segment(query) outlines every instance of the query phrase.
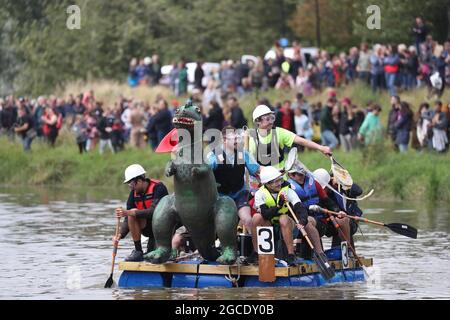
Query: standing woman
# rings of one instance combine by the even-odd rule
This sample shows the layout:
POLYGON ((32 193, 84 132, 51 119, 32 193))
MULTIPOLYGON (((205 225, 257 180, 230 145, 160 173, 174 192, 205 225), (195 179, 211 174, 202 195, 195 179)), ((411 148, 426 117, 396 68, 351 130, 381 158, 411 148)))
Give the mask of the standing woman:
POLYGON ((410 138, 410 132, 412 127, 413 117, 413 113, 410 108, 409 104, 403 101, 401 105, 399 117, 395 124, 396 132, 396 140, 395 142, 399 149, 399 151, 403 153, 407 151, 408 146, 410 138))
POLYGON ((396 81, 397 75, 399 71, 400 59, 397 53, 397 46, 388 46, 388 55, 384 59, 384 68, 387 88, 388 88, 390 96, 392 97, 397 95, 396 88, 396 81))
POLYGON ((448 113, 446 114, 443 109, 442 102, 438 100, 435 105, 435 113, 432 120, 431 126, 433 129, 433 136, 432 140, 433 148, 437 151, 441 153, 445 152, 448 146, 448 141, 447 132, 449 120, 448 117, 448 113))
POLYGON ((58 133, 57 124, 58 118, 55 112, 52 108, 48 107, 47 107, 44 112, 43 117, 42 115, 43 127, 43 131, 51 147, 54 147, 55 143, 58 133))

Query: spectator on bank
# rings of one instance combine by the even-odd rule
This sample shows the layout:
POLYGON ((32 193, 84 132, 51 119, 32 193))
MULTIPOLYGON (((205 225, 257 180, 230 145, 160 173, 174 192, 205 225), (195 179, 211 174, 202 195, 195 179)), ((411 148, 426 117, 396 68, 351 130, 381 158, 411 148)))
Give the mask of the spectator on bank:
POLYGON ((157 138, 157 142, 158 146, 162 140, 172 129, 172 116, 168 108, 168 104, 165 99, 161 99, 157 101, 156 110, 156 114, 152 117, 154 118, 156 134, 157 138))
POLYGON ((144 134, 145 130, 143 122, 144 120, 144 114, 140 108, 139 103, 136 102, 131 105, 130 116, 131 129, 130 134, 130 145, 136 148, 145 148, 144 134))
POLYGON ((114 117, 113 117, 111 112, 108 108, 107 110, 104 114, 103 112, 100 117, 97 126, 97 130, 98 128, 100 142, 99 143, 99 153, 102 155, 104 152, 106 147, 108 147, 111 151, 111 153, 115 154, 115 151, 112 144, 112 129, 114 121, 114 117))
POLYGON ((178 95, 176 96, 182 96, 186 94, 187 93, 188 81, 188 76, 186 64, 183 60, 179 63, 178 67, 179 71, 178 76, 178 95))
POLYGON ((356 69, 358 74, 358 78, 364 83, 369 84, 370 82, 370 77, 371 69, 370 60, 371 54, 369 50, 369 47, 367 43, 362 43, 361 46, 359 53, 358 59, 358 63, 356 69))
POLYGON ((221 96, 220 91, 217 87, 217 83, 214 79, 210 79, 204 92, 203 91, 202 102, 202 106, 205 113, 207 114, 211 105, 211 102, 214 101, 218 103, 221 108, 223 104, 221 96))
POLYGON ((17 108, 14 104, 10 96, 5 103, 2 111, 1 112, 1 130, 3 134, 6 134, 11 141, 14 140, 14 132, 13 127, 17 120, 17 108))
POLYGON ((388 116, 388 121, 387 132, 391 139, 393 143, 397 146, 396 142, 395 144, 397 131, 396 123, 400 116, 401 105, 401 101, 400 97, 396 96, 392 96, 394 97, 391 97, 391 109, 388 116))
POLYGON ((203 63, 202 61, 198 61, 197 64, 195 71, 194 78, 194 86, 196 89, 200 89, 202 92, 205 88, 203 86, 202 81, 205 75, 204 72, 203 67, 203 63))
POLYGON ((373 54, 370 56, 371 72, 371 79, 372 89, 375 94, 378 90, 380 92, 384 86, 384 54, 383 49, 380 44, 375 45, 373 54))
POLYGON ((312 140, 313 136, 313 130, 311 126, 310 120, 307 115, 307 112, 298 107, 294 109, 294 118, 295 132, 297 135, 302 137, 308 140, 312 140))
POLYGON ((429 147, 431 142, 432 135, 431 124, 432 118, 432 114, 428 103, 422 103, 419 108, 417 115, 416 128, 416 133, 419 144, 421 149, 425 149, 429 147))
POLYGON ((385 79, 387 88, 391 97, 397 95, 396 86, 396 81, 397 75, 399 71, 399 65, 400 61, 396 46, 389 45, 387 48, 386 55, 383 62, 384 64, 385 79))
POLYGON ((409 104, 405 102, 401 102, 401 106, 399 111, 397 120, 395 123, 396 134, 395 143, 399 151, 403 153, 407 151, 410 138, 410 132, 412 128, 413 117, 413 113, 410 108, 409 104))
POLYGON ((133 58, 130 62, 128 72, 128 85, 131 87, 136 87, 139 83, 138 75, 137 70, 138 63, 136 58, 133 58))
POLYGON ((43 129, 44 136, 46 137, 47 141, 51 147, 55 147, 56 137, 57 139, 59 129, 57 124, 58 120, 58 116, 55 112, 52 107, 46 107, 44 113, 42 117, 43 129))
POLYGON ((211 106, 207 109, 209 111, 208 112, 205 116, 203 123, 204 130, 213 129, 215 129, 221 131, 223 128, 224 120, 223 111, 219 104, 219 103, 214 100, 213 99, 210 103, 211 106))
POLYGON ((364 121, 359 130, 358 135, 358 140, 362 141, 367 146, 382 141, 383 137, 381 122, 380 123, 379 115, 382 110, 379 105, 374 105, 372 111, 368 113, 364 121))
POLYGON ((161 64, 159 60, 159 56, 156 54, 154 54, 151 59, 151 62, 148 67, 149 79, 150 85, 154 86, 158 85, 160 80, 162 76, 161 69, 161 64))
POLYGON ((72 130, 75 136, 75 139, 78 146, 79 152, 81 154, 84 152, 88 152, 86 147, 88 138, 88 127, 82 115, 76 115, 74 125, 72 126, 72 130))
POLYGON ((420 55, 421 46, 426 40, 426 38, 428 34, 428 29, 425 25, 423 20, 421 17, 417 17, 415 21, 415 23, 412 29, 412 31, 417 51, 420 55))
POLYGON ((339 143, 334 133, 335 129, 335 125, 333 121, 332 112, 333 109, 336 104, 336 98, 332 97, 328 99, 326 106, 322 108, 320 119, 321 137, 322 141, 322 145, 330 147, 331 149, 335 149, 339 143))
POLYGON ((228 98, 227 102, 230 112, 230 125, 236 129, 240 129, 247 125, 247 119, 246 119, 237 99, 238 98, 232 96, 232 97, 228 98))
POLYGON ((31 146, 32 142, 36 135, 36 132, 33 127, 33 122, 31 116, 27 114, 27 111, 25 107, 19 107, 18 110, 18 117, 17 122, 14 128, 14 132, 20 136, 22 141, 23 149, 26 153, 27 152, 31 151, 31 146))
POLYGON ((442 153, 446 151, 448 146, 449 141, 448 138, 447 133, 449 122, 448 113, 448 109, 446 114, 443 109, 443 105, 441 101, 437 101, 435 104, 435 110, 434 115, 432 119, 431 126, 433 132, 432 145, 437 152, 442 153))
POLYGON ((353 150, 354 146, 354 138, 356 134, 353 130, 355 120, 351 102, 350 98, 344 98, 342 102, 343 109, 340 114, 339 123, 339 137, 341 146, 344 152, 349 152, 353 150))
POLYGON ((291 101, 289 100, 285 100, 282 104, 280 110, 279 108, 280 118, 281 116, 280 127, 281 127, 292 132, 295 132, 296 128, 295 127, 294 117, 294 113, 292 109, 291 108, 291 101))

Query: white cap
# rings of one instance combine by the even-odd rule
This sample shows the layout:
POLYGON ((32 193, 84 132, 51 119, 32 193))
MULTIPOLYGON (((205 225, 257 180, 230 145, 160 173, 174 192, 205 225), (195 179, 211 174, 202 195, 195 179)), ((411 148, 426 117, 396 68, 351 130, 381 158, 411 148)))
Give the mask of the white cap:
POLYGON ((145 57, 144 60, 144 64, 147 65, 151 64, 152 60, 150 57, 145 57))
POLYGON ((133 179, 140 176, 145 175, 146 172, 142 166, 138 164, 134 164, 129 166, 128 166, 125 171, 125 179, 123 183, 125 184, 130 182, 133 179))
POLYGON ((253 112, 253 122, 256 122, 257 119, 264 115, 271 114, 273 114, 273 112, 268 106, 264 105, 258 105, 253 112))

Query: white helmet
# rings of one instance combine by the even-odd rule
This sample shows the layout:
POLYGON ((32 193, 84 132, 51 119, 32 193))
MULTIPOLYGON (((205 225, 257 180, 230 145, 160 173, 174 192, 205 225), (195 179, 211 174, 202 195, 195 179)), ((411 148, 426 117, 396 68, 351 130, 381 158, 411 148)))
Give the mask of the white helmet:
POLYGON ((134 164, 129 166, 128 166, 125 171, 125 179, 123 183, 125 184, 130 182, 133 179, 140 176, 145 175, 146 172, 142 166, 138 164, 134 164))
POLYGON ((315 170, 313 173, 313 175, 316 181, 320 184, 322 188, 325 188, 328 184, 329 183, 331 178, 330 175, 327 170, 326 170, 322 168, 315 170))
POLYGON ((282 173, 277 169, 274 167, 271 166, 267 167, 263 167, 261 168, 260 179, 262 184, 267 184, 267 183, 276 179, 282 176, 282 173))
POLYGON ((275 113, 267 106, 265 105, 258 105, 253 112, 253 122, 256 122, 257 119, 264 115, 271 114, 275 113))

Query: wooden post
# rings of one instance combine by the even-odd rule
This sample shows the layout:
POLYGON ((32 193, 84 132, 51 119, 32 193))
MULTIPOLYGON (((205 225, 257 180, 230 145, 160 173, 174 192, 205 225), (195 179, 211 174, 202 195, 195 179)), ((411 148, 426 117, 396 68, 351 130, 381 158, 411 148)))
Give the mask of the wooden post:
POLYGON ((274 236, 273 227, 257 227, 257 235, 258 257, 259 277, 259 281, 264 282, 273 282, 276 280, 275 271, 275 253, 274 236))

